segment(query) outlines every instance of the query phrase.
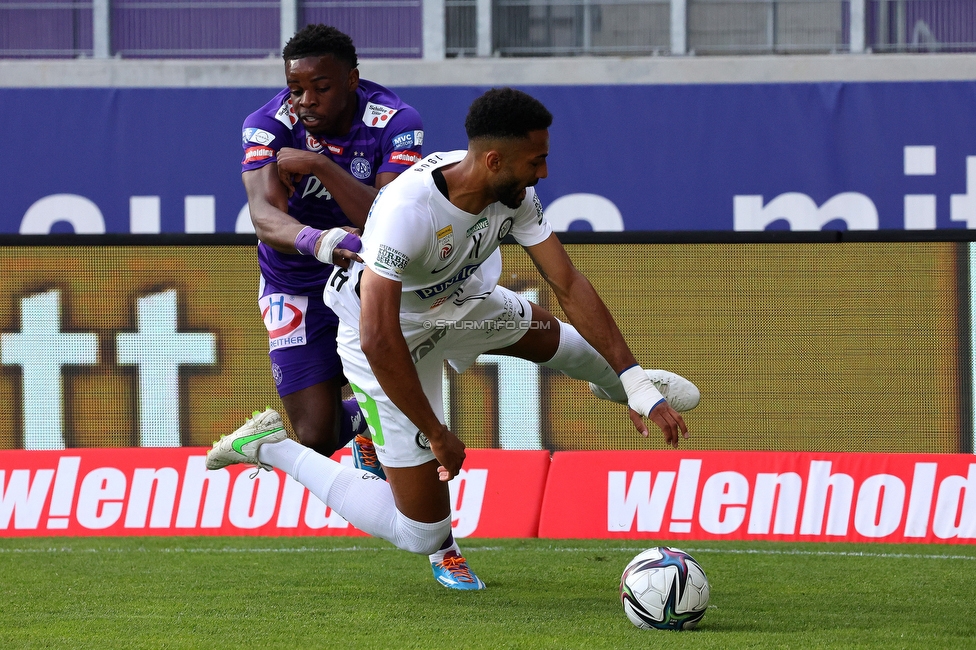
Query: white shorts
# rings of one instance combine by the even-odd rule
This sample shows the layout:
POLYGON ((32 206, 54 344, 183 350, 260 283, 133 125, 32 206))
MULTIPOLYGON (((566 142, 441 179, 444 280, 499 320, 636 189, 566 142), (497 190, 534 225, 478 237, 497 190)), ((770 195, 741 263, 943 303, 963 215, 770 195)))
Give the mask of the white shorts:
MULTIPOLYGON (((461 372, 471 365, 480 354, 507 347, 519 341, 530 327, 532 316, 531 305, 526 299, 503 287, 497 287, 460 321, 428 320, 420 324, 400 322, 405 339, 410 350, 425 394, 435 414, 444 423, 442 379, 444 361, 448 360, 454 369, 461 372)), ((387 467, 409 467, 418 466, 434 459, 428 440, 409 419, 390 400, 372 374, 367 360, 361 349, 358 328, 340 322, 337 341, 344 372, 366 418, 380 462, 387 467)))

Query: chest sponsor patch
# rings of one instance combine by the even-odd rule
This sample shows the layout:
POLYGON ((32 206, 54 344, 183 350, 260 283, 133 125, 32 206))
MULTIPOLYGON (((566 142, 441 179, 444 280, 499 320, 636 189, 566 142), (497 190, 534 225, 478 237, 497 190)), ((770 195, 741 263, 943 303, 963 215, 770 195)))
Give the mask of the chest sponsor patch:
POLYGON ((364 123, 368 126, 379 128, 385 128, 389 121, 395 114, 399 110, 372 102, 368 102, 362 118, 364 123))
POLYGON ((263 321, 269 334, 269 346, 272 350, 303 345, 307 344, 306 325, 306 317, 308 305, 308 297, 276 293, 267 295, 259 299, 259 303, 263 321))
POLYGON ((481 217, 474 225, 467 229, 465 237, 471 237, 475 233, 488 228, 490 223, 486 217, 481 217))

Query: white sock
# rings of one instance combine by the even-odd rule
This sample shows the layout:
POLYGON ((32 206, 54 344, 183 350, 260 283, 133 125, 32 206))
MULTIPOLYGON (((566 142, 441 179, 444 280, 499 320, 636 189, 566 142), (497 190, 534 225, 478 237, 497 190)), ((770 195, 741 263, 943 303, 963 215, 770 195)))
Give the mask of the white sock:
POLYGON ((353 525, 371 535, 391 542, 399 548, 410 552, 429 555, 440 547, 452 530, 451 515, 442 521, 429 523, 412 520, 397 510, 389 484, 370 473, 345 466, 333 483, 326 503, 353 525))
POLYGON ((389 484, 368 472, 340 464, 290 439, 278 443, 262 445, 258 450, 258 459, 291 475, 324 503, 357 528, 371 535, 391 542, 401 549, 420 554, 428 555, 438 550, 452 530, 450 515, 441 522, 428 523, 411 520, 397 510, 389 484))
POLYGON ((550 360, 540 365, 558 370, 570 377, 592 383, 600 387, 615 401, 626 403, 627 397, 619 378, 603 357, 579 334, 575 327, 570 324, 560 321, 560 339, 556 352, 550 360))

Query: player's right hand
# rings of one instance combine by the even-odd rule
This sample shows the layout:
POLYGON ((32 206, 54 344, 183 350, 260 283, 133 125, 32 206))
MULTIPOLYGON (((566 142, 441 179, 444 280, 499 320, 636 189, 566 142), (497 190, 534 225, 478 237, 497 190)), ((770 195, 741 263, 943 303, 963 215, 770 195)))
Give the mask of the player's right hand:
POLYGON ((442 425, 437 433, 428 436, 432 451, 440 464, 437 471, 441 481, 446 482, 450 480, 460 472, 466 456, 464 443, 452 432, 447 427, 442 425))
MULTIPOLYGON (((662 401, 650 411, 646 417, 659 427, 663 433, 667 445, 673 448, 677 448, 681 437, 687 439, 689 436, 688 429, 681 415, 670 406, 666 401, 662 401)), ((648 431, 641 414, 629 408, 629 415, 636 429, 644 436, 648 437, 648 431)))

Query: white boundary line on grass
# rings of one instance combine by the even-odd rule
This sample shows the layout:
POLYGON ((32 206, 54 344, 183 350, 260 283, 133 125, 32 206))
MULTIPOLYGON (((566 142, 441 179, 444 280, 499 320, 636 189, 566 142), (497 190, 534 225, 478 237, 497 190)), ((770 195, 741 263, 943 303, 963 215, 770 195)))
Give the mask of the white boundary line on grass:
MULTIPOLYGON (((0 548, 0 554, 33 553, 129 553, 134 552, 191 553, 329 553, 374 551, 375 552, 400 551, 393 547, 373 547, 353 546, 334 548, 292 547, 272 548, 237 548, 233 547, 211 548, 192 548, 172 547, 155 549, 137 548, 108 548, 102 549, 86 548, 77 550, 68 546, 40 548, 0 548)), ((893 559, 920 559, 976 561, 976 556, 939 554, 893 553, 883 553, 852 551, 835 551, 755 549, 722 549, 681 545, 682 549, 689 552, 722 554, 820 556, 893 559)), ((465 552, 489 552, 496 551, 517 552, 521 550, 582 553, 593 552, 638 552, 648 548, 643 546, 625 547, 560 547, 544 549, 525 549, 490 546, 464 548, 465 552)))

